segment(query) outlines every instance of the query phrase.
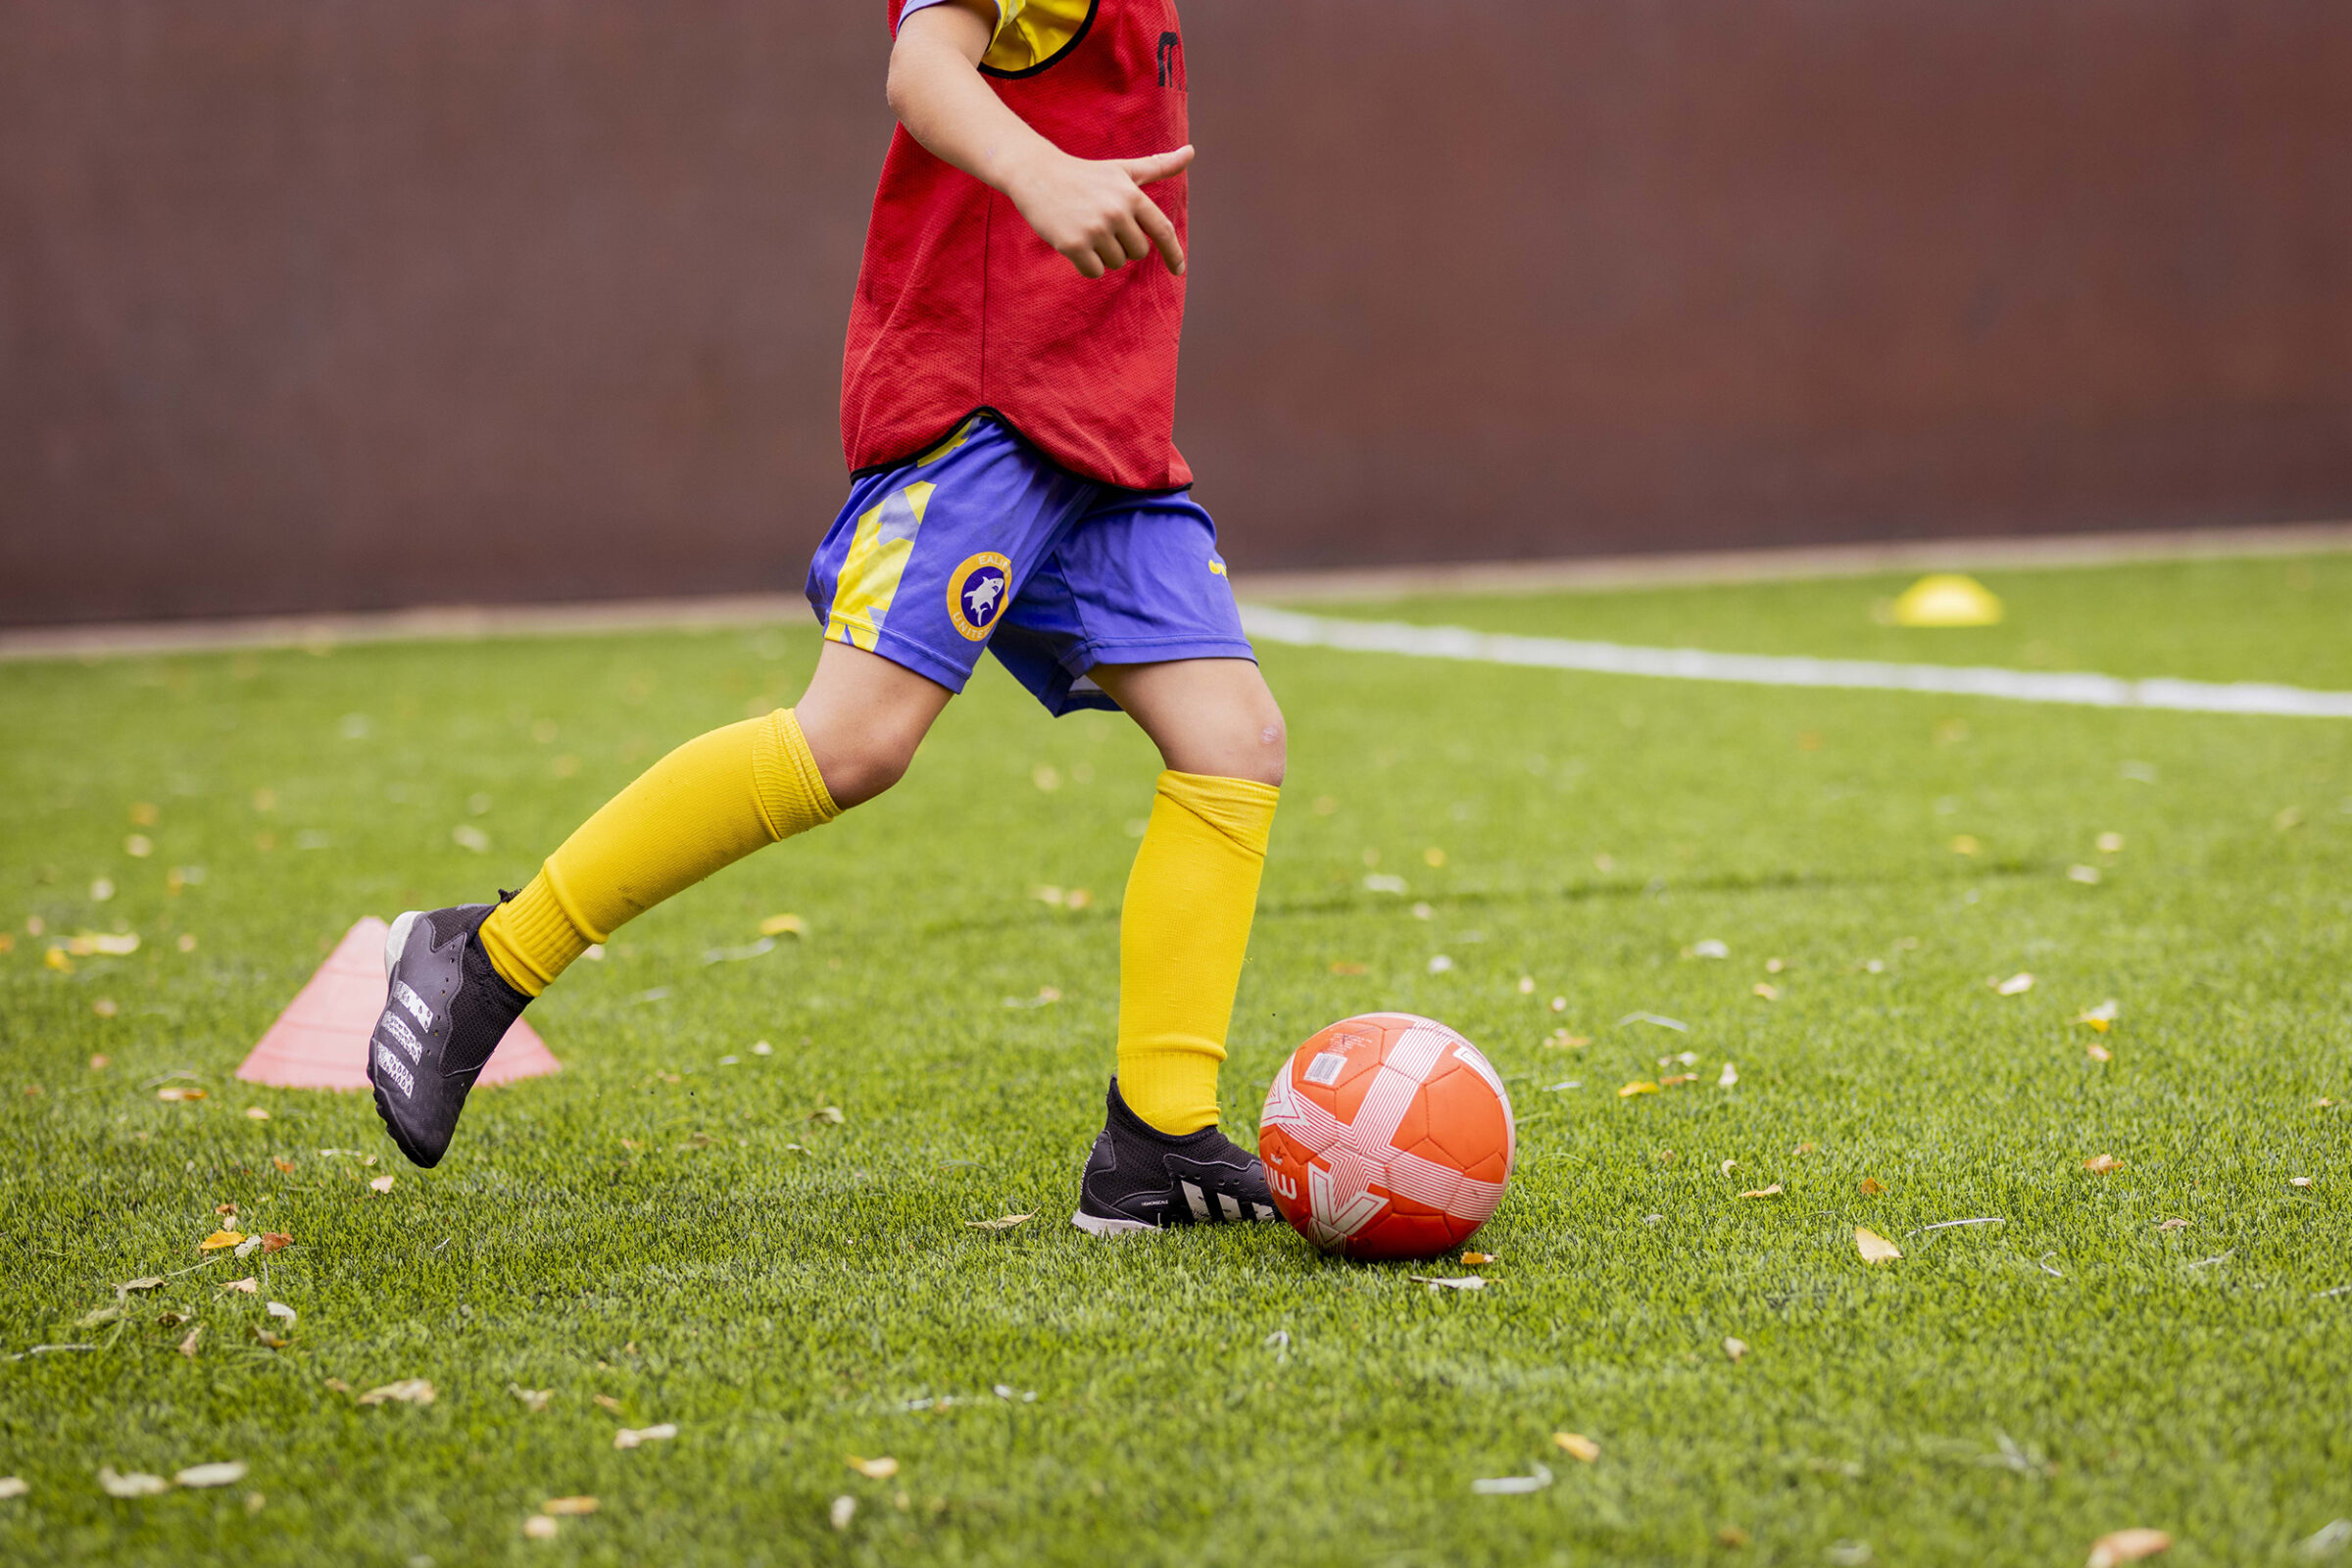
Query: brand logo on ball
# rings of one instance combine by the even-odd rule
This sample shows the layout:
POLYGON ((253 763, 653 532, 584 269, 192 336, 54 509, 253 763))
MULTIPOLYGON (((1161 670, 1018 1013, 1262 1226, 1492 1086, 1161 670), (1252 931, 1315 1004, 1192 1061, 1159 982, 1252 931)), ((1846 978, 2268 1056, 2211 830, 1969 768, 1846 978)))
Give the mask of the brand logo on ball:
POLYGON ((975 642, 985 640, 1007 601, 1010 581, 1010 562, 1003 554, 981 553, 966 558, 949 576, 946 594, 947 606, 954 625, 964 638, 975 642))

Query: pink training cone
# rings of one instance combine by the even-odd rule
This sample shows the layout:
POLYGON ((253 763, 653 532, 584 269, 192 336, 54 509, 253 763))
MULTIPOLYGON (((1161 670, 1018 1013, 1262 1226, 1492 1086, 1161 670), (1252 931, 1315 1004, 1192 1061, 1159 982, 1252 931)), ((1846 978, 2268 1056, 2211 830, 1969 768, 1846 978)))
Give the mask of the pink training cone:
MULTIPOLYGON (((346 1090, 369 1088, 367 1066, 370 1036, 387 995, 382 954, 389 926, 371 915, 357 922, 237 1069, 237 1079, 278 1087, 346 1090)), ((479 1076, 478 1085, 492 1085, 559 1071, 562 1066, 528 1023, 518 1018, 510 1028, 479 1076)))

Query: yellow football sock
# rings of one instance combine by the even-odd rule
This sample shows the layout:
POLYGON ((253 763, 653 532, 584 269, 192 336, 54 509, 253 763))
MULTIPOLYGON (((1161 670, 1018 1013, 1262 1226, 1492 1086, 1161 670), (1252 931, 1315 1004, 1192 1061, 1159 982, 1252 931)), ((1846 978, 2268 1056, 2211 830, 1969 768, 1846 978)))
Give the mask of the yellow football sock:
POLYGON ((1117 1066, 1121 1096, 1140 1118, 1163 1132, 1182 1135, 1216 1123, 1216 1086, 1279 790, 1255 781, 1169 772, 1160 773, 1152 813, 1122 904, 1117 1066))
POLYGON ((782 710, 715 730, 683 744, 646 771, 570 835, 520 893, 486 918, 479 932, 484 950, 502 978, 534 998, 592 944, 605 942, 617 926, 756 849, 828 821, 838 814, 793 711, 782 710))

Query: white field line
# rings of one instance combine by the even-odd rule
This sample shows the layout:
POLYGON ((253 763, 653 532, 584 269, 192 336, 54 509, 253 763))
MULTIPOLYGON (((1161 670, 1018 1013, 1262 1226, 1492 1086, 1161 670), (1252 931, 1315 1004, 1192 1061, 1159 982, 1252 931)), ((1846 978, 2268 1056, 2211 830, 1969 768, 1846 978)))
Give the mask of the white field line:
POLYGON ((2108 675, 1737 654, 1476 632, 1468 628, 1338 618, 1245 603, 1243 621, 1251 638, 1271 643, 1586 672, 1789 687, 1901 691, 2103 708, 2259 715, 2352 718, 2352 694, 2263 683, 2212 683, 2164 678, 2133 680, 2108 675))

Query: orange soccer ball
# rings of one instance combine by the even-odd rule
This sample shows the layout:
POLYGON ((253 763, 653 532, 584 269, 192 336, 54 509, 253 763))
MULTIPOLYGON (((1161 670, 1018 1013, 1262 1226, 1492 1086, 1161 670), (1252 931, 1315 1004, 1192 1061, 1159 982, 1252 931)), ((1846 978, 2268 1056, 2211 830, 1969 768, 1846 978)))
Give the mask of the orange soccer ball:
POLYGON ((1440 1022, 1404 1013, 1374 1013, 1334 1022, 1300 1046, 1270 1086, 1259 1130, 1259 1151, 1278 1209, 1308 1241, 1327 1252, 1361 1259, 1428 1258, 1467 1240, 1494 1213, 1507 1186, 1515 1154, 1515 1131, 1508 1096, 1491 1063, 1465 1038, 1440 1022))

